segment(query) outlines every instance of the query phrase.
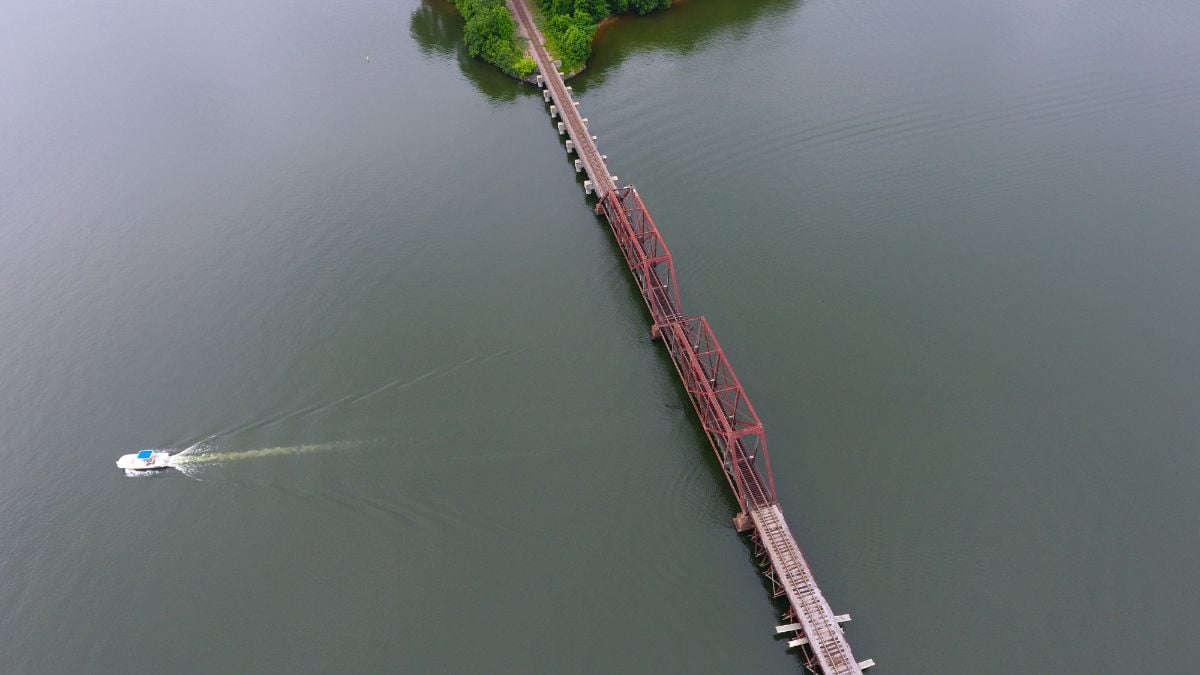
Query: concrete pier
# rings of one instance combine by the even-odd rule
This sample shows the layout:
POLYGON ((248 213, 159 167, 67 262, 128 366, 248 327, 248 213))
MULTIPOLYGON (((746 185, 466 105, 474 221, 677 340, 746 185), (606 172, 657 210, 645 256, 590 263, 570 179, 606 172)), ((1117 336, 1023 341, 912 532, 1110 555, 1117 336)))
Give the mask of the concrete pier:
POLYGON ((561 121, 557 125, 560 135, 567 135, 572 142, 575 151, 582 162, 584 171, 591 181, 597 196, 601 197, 616 186, 595 144, 595 137, 588 133, 585 119, 580 116, 570 87, 565 84, 562 74, 544 47, 544 38, 533 21, 524 0, 513 0, 510 6, 515 10, 515 16, 530 37, 531 50, 539 72, 536 81, 545 88, 544 97, 549 96, 548 100, 554 104, 552 117, 556 114, 561 121))

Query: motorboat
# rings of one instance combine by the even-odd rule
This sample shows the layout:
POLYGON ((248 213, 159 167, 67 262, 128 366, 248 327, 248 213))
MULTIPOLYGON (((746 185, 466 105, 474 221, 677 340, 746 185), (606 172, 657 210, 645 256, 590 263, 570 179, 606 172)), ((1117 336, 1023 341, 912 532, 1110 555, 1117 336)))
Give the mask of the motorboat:
POLYGON ((118 467, 130 472, 154 471, 171 467, 170 453, 162 450, 145 449, 138 452, 122 456, 115 462, 118 467))

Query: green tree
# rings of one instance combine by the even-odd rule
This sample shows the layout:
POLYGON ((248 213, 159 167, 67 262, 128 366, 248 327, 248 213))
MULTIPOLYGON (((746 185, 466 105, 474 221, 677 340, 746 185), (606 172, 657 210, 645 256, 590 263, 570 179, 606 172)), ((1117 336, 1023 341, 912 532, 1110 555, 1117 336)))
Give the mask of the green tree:
POLYGON ((639 14, 646 14, 657 9, 664 9, 670 7, 671 0, 632 0, 632 4, 636 9, 639 14))
POLYGON ((522 55, 515 42, 514 22, 503 0, 454 0, 455 4, 466 20, 464 31, 464 42, 471 57, 480 57, 511 74, 517 74, 522 55))
POLYGON ((526 55, 514 64, 514 69, 517 75, 522 78, 528 78, 536 69, 536 63, 532 57, 526 55))
POLYGON ((572 25, 564 32, 559 42, 560 59, 574 66, 582 64, 590 55, 590 38, 587 33, 578 26, 572 25))
MULTIPOLYGON (((611 15, 634 11, 643 14, 670 6, 672 0, 537 0, 543 11, 542 28, 550 51, 561 60, 566 70, 574 70, 582 66, 590 56, 592 40, 597 28, 597 21, 611 15)), ((511 74, 526 78, 536 67, 532 60, 524 56, 515 41, 513 20, 503 0, 452 0, 465 19, 464 40, 470 56, 483 58, 511 74)))
POLYGON ((482 53, 491 62, 490 56, 512 51, 511 47, 514 33, 513 22, 506 6, 499 4, 476 12, 467 20, 465 28, 465 41, 471 56, 478 56, 482 53))

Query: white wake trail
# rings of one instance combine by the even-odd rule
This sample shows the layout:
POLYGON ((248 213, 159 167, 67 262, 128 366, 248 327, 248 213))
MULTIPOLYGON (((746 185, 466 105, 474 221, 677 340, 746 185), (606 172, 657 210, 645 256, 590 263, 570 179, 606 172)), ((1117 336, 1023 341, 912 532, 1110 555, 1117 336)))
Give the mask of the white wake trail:
POLYGON ((362 441, 344 441, 327 443, 272 447, 247 450, 222 452, 203 452, 205 440, 170 457, 170 465, 179 468, 215 464, 271 457, 291 456, 309 453, 352 449, 361 445, 362 441), (201 454, 188 454, 195 450, 201 450, 201 454))

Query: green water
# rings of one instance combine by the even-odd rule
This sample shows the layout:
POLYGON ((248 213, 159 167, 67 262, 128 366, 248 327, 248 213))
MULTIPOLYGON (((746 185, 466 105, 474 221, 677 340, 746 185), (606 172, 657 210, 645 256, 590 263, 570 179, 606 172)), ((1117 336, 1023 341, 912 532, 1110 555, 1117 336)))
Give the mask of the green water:
MULTIPOLYGON (((0 673, 319 672, 797 672, 799 663, 773 634, 779 618, 743 540, 729 526, 734 506, 616 250, 585 197, 540 96, 464 55, 459 18, 443 2, 218 2, 200 4, 16 2, 0 17, 0 318, 0 673), (208 462, 197 477, 126 478, 112 461, 142 447, 184 448, 202 442, 243 461, 208 462)), ((858 657, 879 661, 878 673, 1186 672, 1200 657, 1195 642, 1200 393, 1196 175, 1200 172, 1200 10, 1194 2, 688 1, 661 15, 620 21, 601 32, 591 67, 572 83, 614 173, 638 186, 673 252, 687 312, 707 314, 767 426, 780 500, 833 608, 854 615, 846 631, 858 657)))

